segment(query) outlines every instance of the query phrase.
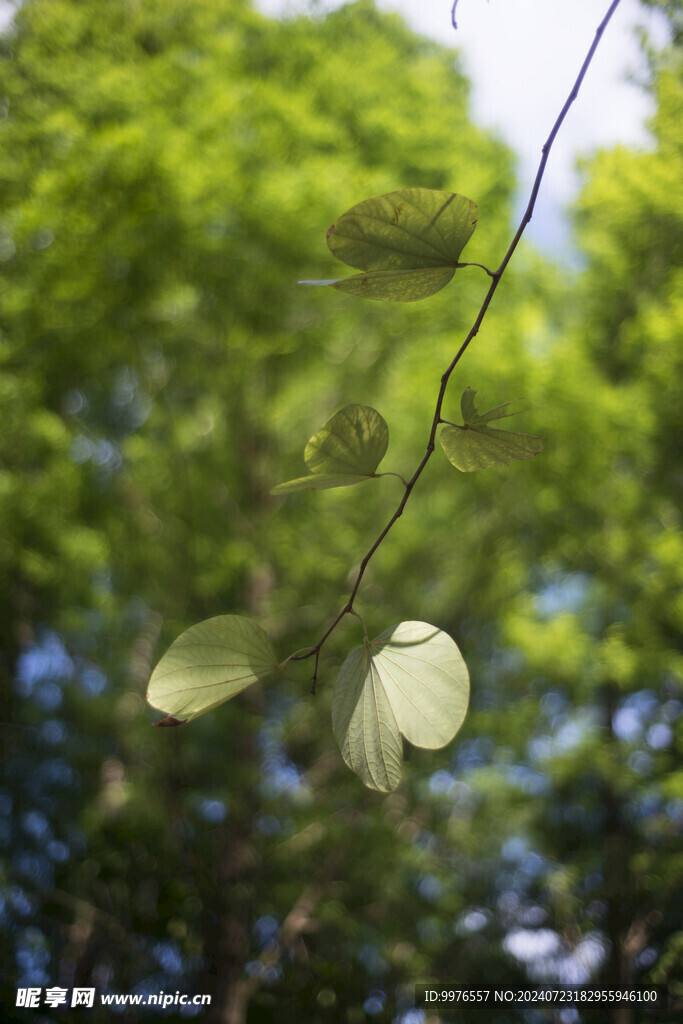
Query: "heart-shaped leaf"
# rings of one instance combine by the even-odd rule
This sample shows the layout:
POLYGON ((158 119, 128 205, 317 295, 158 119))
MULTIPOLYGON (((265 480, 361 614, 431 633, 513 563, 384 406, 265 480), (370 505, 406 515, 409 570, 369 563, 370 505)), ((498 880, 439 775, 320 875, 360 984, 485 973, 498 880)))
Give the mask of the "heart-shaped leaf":
POLYGON ((177 724, 188 721, 226 701, 250 685, 275 671, 278 666, 268 635, 258 624, 247 618, 231 615, 223 615, 206 620, 189 628, 178 637, 159 661, 150 679, 147 700, 154 707, 164 711, 175 720, 162 724, 177 724))
POLYGON ((304 281, 299 283, 327 285, 367 298, 389 301, 416 301, 436 293, 452 279, 462 250, 476 227, 478 213, 476 204, 463 196, 439 190, 408 188, 367 199, 344 213, 327 231, 328 246, 337 258, 364 273, 349 278, 320 281, 304 281))
POLYGON ((333 730, 345 762, 369 788, 385 791, 394 790, 400 780, 402 764, 402 735, 415 746, 432 749, 442 747, 452 739, 464 720, 469 699, 469 679, 466 666, 457 646, 450 636, 426 622, 408 621, 389 628, 376 638, 351 652, 342 665, 335 685, 332 710, 333 730))
POLYGON ((304 460, 309 470, 309 475, 280 484, 271 490, 272 494, 280 495, 305 490, 316 490, 351 485, 376 476, 376 469, 386 452, 388 444, 388 428, 382 416, 371 407, 354 404, 345 407, 326 421, 320 429, 308 442, 304 451, 304 460))
POLYGON ((440 436, 441 445, 450 462, 461 471, 468 472, 508 464, 517 460, 532 458, 543 450, 542 440, 537 436, 488 427, 488 423, 514 415, 506 411, 511 402, 507 402, 482 414, 477 412, 474 402, 476 391, 468 387, 463 393, 461 399, 461 410, 464 422, 463 426, 448 424, 443 429, 440 436))

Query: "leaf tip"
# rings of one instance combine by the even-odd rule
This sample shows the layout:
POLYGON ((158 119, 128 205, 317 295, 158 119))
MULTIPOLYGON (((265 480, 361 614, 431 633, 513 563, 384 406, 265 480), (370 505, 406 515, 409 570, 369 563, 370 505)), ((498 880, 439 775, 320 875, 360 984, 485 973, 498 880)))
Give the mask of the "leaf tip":
POLYGON ((298 280, 297 283, 299 285, 310 286, 330 286, 338 284, 340 279, 332 279, 310 280, 298 280))
POLYGON ((152 723, 154 727, 175 727, 185 725, 187 721, 179 720, 172 715, 168 715, 152 723))

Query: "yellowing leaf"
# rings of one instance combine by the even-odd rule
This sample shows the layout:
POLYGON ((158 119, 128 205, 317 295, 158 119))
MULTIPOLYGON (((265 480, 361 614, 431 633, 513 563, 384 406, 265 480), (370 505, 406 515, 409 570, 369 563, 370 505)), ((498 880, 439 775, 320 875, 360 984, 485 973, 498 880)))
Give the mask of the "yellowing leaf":
POLYGON ((440 437, 441 445, 449 461, 459 470, 466 472, 508 464, 517 460, 532 458, 543 450, 542 440, 537 436, 489 427, 489 423, 516 414, 505 411, 512 402, 507 402, 482 414, 478 413, 474 404, 475 390, 468 387, 463 393, 461 399, 461 410, 464 422, 463 426, 449 424, 443 427, 440 437))
POLYGON ((231 615, 223 615, 206 620, 189 628, 178 637, 162 657, 153 672, 149 684, 147 699, 152 706, 165 712, 170 721, 162 720, 161 724, 172 725, 188 721, 226 701, 256 681, 262 679, 277 669, 278 665, 267 634, 258 624, 247 618, 231 615))
POLYGON ((335 685, 332 710, 333 729, 344 760, 369 788, 385 791, 394 790, 400 780, 402 764, 402 735, 416 746, 433 749, 443 746, 451 740, 465 719, 469 696, 469 679, 467 669, 455 642, 444 632, 426 622, 408 621, 387 629, 375 639, 352 651, 342 665, 335 685))
POLYGON ((271 490, 272 494, 280 495, 298 491, 324 489, 354 484, 375 476, 377 467, 386 452, 388 444, 388 427, 380 414, 370 407, 354 404, 347 406, 331 417, 309 441, 304 451, 304 460, 309 470, 309 475, 277 485, 271 490))
POLYGON ((368 298, 387 301, 416 301, 436 293, 452 279, 462 250, 476 227, 478 213, 476 204, 463 196, 439 190, 408 188, 367 199, 344 213, 327 232, 328 245, 337 258, 364 273, 344 279, 299 282, 307 284, 322 284, 368 298))

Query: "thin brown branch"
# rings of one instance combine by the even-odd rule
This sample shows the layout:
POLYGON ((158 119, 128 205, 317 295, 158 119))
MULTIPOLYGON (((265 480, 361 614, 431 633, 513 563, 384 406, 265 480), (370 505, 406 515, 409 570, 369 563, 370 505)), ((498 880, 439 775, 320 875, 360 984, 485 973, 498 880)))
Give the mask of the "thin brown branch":
POLYGON ((454 0, 451 11, 451 23, 454 30, 458 30, 458 26, 456 20, 456 11, 458 0, 454 0))
MULTIPOLYGON (((426 450, 416 470, 405 486, 405 491, 395 511, 362 560, 348 600, 316 645, 303 658, 315 656, 311 693, 315 693, 320 654, 322 647, 342 619, 354 610, 354 602, 367 567, 376 550, 401 516, 414 487, 434 452, 437 428, 442 421, 441 412, 446 392, 452 373, 479 330, 504 273, 532 216, 552 146, 570 108, 576 99, 586 74, 605 30, 621 0, 613 0, 597 29, 593 40, 570 92, 541 150, 541 156, 527 206, 514 236, 497 270, 491 271, 479 264, 493 278, 472 327, 442 377, 426 450)), ((457 0, 452 9, 452 19, 455 28, 455 15, 457 0)))

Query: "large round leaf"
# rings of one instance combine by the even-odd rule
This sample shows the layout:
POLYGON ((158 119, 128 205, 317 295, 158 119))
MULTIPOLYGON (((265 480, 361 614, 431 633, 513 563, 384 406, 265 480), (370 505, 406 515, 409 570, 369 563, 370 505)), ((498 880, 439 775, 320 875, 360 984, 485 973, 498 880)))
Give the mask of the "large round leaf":
POLYGON ((346 279, 301 282, 309 284, 324 284, 368 298, 389 301, 417 301, 442 289, 453 277, 462 250, 474 231, 478 216, 476 204, 462 196, 448 192, 423 188, 407 188, 367 199, 344 213, 327 231, 328 244, 335 257, 364 273, 346 279))
POLYGON ((347 406, 331 417, 307 443, 304 453, 304 460, 310 472, 307 476, 280 484, 272 489, 273 494, 285 494, 303 490, 317 490, 354 484, 375 476, 377 467, 386 452, 388 444, 388 428, 382 416, 373 408, 356 404, 347 406))
POLYGON ((400 780, 402 761, 402 735, 414 745, 425 748, 440 748, 452 739, 464 720, 469 698, 469 679, 467 669, 457 646, 450 636, 428 623, 409 621, 390 628, 376 638, 351 652, 341 667, 335 686, 332 711, 333 729, 344 760, 368 787, 383 791, 394 790, 400 780))
POLYGON ((509 464, 514 461, 533 457, 542 451, 543 445, 539 437, 507 430, 488 427, 489 423, 515 414, 506 411, 512 402, 507 402, 482 414, 478 413, 474 404, 475 390, 467 387, 461 398, 461 410, 464 422, 463 426, 449 424, 443 427, 440 437, 441 445, 450 462, 461 471, 466 472, 509 464))
POLYGON ((150 704, 181 721, 187 721, 231 698, 254 682, 265 677, 277 669, 277 662, 267 634, 258 624, 247 618, 231 615, 223 615, 206 620, 189 628, 178 637, 160 660, 151 676, 147 696, 150 704))

